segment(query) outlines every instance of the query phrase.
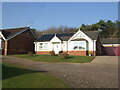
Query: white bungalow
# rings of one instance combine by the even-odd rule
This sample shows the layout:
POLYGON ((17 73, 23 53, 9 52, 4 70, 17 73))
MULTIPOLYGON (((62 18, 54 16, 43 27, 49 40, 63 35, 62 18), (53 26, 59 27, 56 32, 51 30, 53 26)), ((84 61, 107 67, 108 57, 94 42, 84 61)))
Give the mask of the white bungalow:
POLYGON ((45 34, 40 37, 35 43, 34 41, 35 45, 35 50, 36 54, 49 54, 51 50, 52 51, 53 51, 57 54, 61 51, 66 52, 70 55, 74 55, 85 56, 89 54, 90 51, 92 54, 93 55, 100 55, 101 53, 101 45, 99 37, 99 31, 84 31, 84 32, 80 30, 79 30, 75 33, 71 33, 55 34, 45 34))

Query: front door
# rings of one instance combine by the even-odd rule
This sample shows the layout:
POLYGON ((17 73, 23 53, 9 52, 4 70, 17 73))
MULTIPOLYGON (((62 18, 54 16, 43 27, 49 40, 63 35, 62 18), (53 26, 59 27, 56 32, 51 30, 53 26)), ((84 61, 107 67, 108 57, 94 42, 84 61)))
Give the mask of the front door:
POLYGON ((61 47, 60 43, 55 43, 54 46, 54 50, 55 54, 58 54, 61 49, 61 47))

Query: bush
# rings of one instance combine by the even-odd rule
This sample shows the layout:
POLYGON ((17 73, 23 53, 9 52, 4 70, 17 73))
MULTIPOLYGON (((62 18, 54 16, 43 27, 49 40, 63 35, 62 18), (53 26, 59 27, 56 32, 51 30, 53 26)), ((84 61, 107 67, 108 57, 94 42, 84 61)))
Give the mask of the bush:
POLYGON ((64 51, 59 51, 59 55, 58 53, 59 57, 63 52, 64 51))
POLYGON ((55 52, 54 51, 50 51, 50 55, 55 56, 55 52))
POLYGON ((88 52, 89 56, 92 56, 94 54, 92 53, 94 52, 90 51, 88 52))
POLYGON ((33 52, 28 52, 29 57, 30 56, 33 56, 33 52))
POLYGON ((61 53, 60 56, 62 58, 66 58, 70 55, 67 53, 61 53))
POLYGON ((63 51, 59 51, 59 54, 63 53, 63 51))

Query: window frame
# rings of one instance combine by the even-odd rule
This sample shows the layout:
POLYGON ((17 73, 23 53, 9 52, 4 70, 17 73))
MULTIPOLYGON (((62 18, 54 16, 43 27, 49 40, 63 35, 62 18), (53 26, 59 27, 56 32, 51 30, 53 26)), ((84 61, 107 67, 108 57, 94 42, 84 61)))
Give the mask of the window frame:
POLYGON ((48 50, 49 48, 49 47, 48 43, 44 43, 43 46, 44 50, 48 50), (46 44, 46 45, 45 46, 45 44, 46 44))
MULTIPOLYGON (((87 47, 86 47, 83 49, 79 48, 81 47, 80 42, 81 41, 73 41, 72 44, 72 50, 75 51, 79 51, 86 50, 87 47), (75 48, 76 46, 76 50, 75 48)), ((86 44, 86 42, 84 43, 86 44)), ((87 45, 85 45, 85 46, 86 46, 87 45)))
POLYGON ((50 43, 46 42, 45 43, 41 42, 39 44, 38 48, 39 50, 48 50, 49 49, 49 45, 48 44, 50 43), (45 46, 45 44, 47 45, 45 46), (47 47, 47 48, 46 48, 47 47))
POLYGON ((43 48, 43 43, 39 43, 39 50, 42 50, 43 48), (40 49, 40 47, 41 47, 41 48, 40 49))

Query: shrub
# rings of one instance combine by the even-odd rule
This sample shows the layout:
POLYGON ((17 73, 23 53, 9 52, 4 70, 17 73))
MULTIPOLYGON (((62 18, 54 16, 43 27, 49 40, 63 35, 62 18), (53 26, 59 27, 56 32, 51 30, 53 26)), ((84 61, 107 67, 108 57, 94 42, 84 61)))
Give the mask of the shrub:
POLYGON ((55 52, 54 51, 50 51, 50 55, 55 56, 55 52))
POLYGON ((59 51, 59 54, 63 53, 63 51, 59 51))
POLYGON ((29 57, 30 56, 33 56, 33 52, 28 52, 29 57))
POLYGON ((64 51, 59 51, 59 55, 58 53, 59 57, 63 52, 64 51))
POLYGON ((92 56, 93 52, 91 51, 88 52, 89 56, 92 56))
POLYGON ((66 58, 70 55, 67 53, 61 53, 60 56, 62 58, 66 58))

